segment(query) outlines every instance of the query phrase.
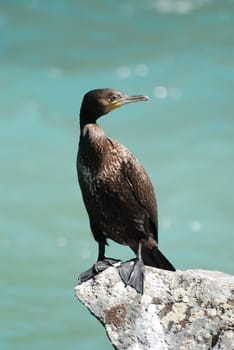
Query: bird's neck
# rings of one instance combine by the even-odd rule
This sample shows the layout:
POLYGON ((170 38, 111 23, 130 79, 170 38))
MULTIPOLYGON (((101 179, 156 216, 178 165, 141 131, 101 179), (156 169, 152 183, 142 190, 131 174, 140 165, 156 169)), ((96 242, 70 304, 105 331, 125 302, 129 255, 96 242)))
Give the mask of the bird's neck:
POLYGON ((85 127, 85 125, 92 124, 98 125, 96 123, 96 122, 99 117, 97 113, 95 114, 91 111, 87 110, 87 106, 84 111, 84 109, 85 108, 81 107, 80 114, 80 127, 81 129, 85 127))
POLYGON ((104 138, 106 137, 102 128, 95 122, 92 122, 81 125, 80 131, 81 133, 80 137, 90 143, 95 142, 99 142, 104 138))
POLYGON ((96 163, 98 168, 102 162, 104 156, 106 151, 106 145, 108 142, 108 140, 104 133, 103 129, 98 125, 95 123, 87 123, 81 127, 80 139, 79 146, 79 152, 81 157, 84 162, 88 164, 91 161, 96 163))

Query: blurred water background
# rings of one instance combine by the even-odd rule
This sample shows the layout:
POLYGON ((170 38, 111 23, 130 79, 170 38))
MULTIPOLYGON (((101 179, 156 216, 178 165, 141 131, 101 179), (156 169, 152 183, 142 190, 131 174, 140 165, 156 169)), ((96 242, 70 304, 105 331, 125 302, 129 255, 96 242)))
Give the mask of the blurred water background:
MULTIPOLYGON (((5 350, 50 349, 88 350, 99 349, 107 350, 112 348, 107 339, 103 328, 74 297, 73 287, 77 284, 77 275, 93 263, 97 255, 97 246, 91 235, 77 182, 75 164, 79 131, 79 108, 83 94, 93 88, 112 87, 129 94, 145 94, 150 96, 150 102, 123 107, 99 121, 107 134, 125 144, 142 162, 150 175, 156 190, 159 209, 159 232, 161 249, 179 269, 202 268, 234 273, 233 253, 234 161, 234 104, 233 100, 234 82, 234 0, 125 0, 77 1, 1 0, 0 5, 0 141, 1 176, 0 209, 0 274, 1 284, 0 311, 0 348, 5 350)), ((132 257, 130 250, 111 242, 107 255, 127 259, 132 257)))

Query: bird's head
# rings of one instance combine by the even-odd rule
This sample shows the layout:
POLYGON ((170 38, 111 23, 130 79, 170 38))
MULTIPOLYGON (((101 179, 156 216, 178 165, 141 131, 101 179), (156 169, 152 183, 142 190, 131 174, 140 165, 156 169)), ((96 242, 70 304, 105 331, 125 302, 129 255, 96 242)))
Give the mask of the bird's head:
POLYGON ((92 90, 85 94, 81 105, 80 114, 80 118, 83 123, 95 122, 100 117, 108 113, 114 109, 118 108, 126 104, 141 101, 146 101, 149 99, 148 96, 139 95, 135 96, 129 96, 122 93, 116 90, 107 88, 109 89, 100 89, 92 90))

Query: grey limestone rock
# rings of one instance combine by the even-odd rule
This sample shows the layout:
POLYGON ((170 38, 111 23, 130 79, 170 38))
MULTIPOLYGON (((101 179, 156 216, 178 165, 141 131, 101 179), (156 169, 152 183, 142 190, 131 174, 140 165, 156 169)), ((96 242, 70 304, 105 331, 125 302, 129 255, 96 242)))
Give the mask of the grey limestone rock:
POLYGON ((146 267, 145 291, 143 295, 138 294, 133 288, 124 286, 115 267, 111 267, 88 281, 76 286, 75 291, 77 297, 104 326, 108 336, 114 348, 121 350, 200 350, 234 350, 234 276, 215 271, 193 270, 171 272, 150 267, 146 267))

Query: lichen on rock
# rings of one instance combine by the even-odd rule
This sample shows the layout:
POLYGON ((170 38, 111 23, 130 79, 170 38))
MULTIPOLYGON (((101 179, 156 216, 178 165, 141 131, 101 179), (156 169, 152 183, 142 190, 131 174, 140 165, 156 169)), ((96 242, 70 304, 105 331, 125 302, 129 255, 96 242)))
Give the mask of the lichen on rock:
POLYGON ((87 282, 76 286, 75 291, 77 297, 104 326, 110 340, 115 348, 121 350, 203 350, 234 350, 234 276, 215 271, 193 270, 172 272, 149 267, 146 267, 145 291, 143 295, 138 294, 133 288, 124 286, 115 267, 111 267, 87 282))

